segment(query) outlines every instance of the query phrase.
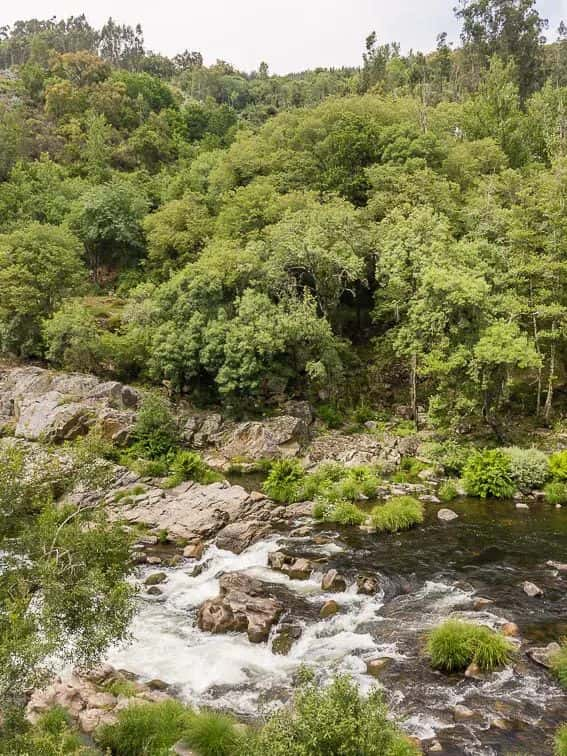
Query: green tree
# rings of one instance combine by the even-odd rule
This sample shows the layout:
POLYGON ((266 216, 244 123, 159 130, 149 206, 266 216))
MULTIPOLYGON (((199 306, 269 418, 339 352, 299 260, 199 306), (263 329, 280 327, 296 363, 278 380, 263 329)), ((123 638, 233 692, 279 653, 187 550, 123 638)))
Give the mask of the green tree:
POLYGON ((50 316, 65 297, 78 293, 86 281, 86 271, 81 260, 81 250, 79 240, 66 229, 37 223, 32 223, 8 234, 0 235, 0 340, 2 351, 28 357, 42 355, 41 323, 43 319, 50 316))

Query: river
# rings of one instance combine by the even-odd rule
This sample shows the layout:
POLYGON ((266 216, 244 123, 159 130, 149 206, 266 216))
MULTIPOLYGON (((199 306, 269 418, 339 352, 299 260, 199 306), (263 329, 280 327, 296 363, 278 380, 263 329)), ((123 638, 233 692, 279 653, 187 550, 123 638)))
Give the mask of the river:
POLYGON ((552 754, 552 734, 558 723, 567 720, 567 698, 554 683, 549 673, 526 658, 526 645, 543 644, 567 634, 567 576, 545 566, 548 560, 567 561, 567 510, 531 503, 529 510, 517 509, 513 503, 462 499, 450 505, 460 516, 448 524, 439 522, 436 515, 439 506, 428 504, 424 526, 397 535, 370 535, 357 528, 315 527, 309 537, 273 536, 236 555, 210 546, 201 559, 163 570, 169 575, 161 597, 140 596, 140 608, 132 627, 133 642, 113 650, 108 661, 148 679, 157 677, 172 685, 186 702, 226 709, 250 720, 258 719, 290 697, 296 670, 309 663, 323 683, 338 671, 350 673, 365 691, 375 684, 382 685, 391 708, 408 732, 423 739, 438 738, 446 754, 552 754), (196 629, 196 614, 201 602, 218 594, 218 573, 241 569, 288 592, 286 621, 302 632, 286 655, 273 653, 274 631, 267 644, 250 644, 244 634, 212 635, 196 629), (427 631, 452 613, 497 627, 510 620, 518 624, 523 644, 513 665, 477 681, 438 673, 430 669, 423 651, 427 631), (322 560, 321 569, 305 581, 291 580, 267 567, 268 552, 277 549, 322 560), (346 575, 351 586, 344 594, 321 593, 321 573, 333 566, 346 575), (355 577, 361 573, 381 576, 382 589, 374 597, 356 594, 355 577), (380 657, 389 658, 377 681, 366 672, 366 661, 380 657), (340 604, 340 612, 326 619, 319 619, 319 608, 330 597, 340 604), (533 581, 544 590, 544 597, 530 599, 522 590, 523 580, 533 581), (453 707, 463 703, 475 713, 471 719, 456 722, 453 707), (481 609, 473 607, 480 596, 492 600, 481 609))

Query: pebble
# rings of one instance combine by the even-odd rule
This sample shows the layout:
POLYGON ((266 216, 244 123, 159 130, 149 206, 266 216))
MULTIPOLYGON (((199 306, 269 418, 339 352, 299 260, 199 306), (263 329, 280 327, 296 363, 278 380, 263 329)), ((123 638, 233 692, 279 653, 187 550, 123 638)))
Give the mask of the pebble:
POLYGON ((458 518, 458 514, 452 510, 447 508, 443 508, 438 511, 437 517, 440 521, 444 521, 448 522, 458 518))

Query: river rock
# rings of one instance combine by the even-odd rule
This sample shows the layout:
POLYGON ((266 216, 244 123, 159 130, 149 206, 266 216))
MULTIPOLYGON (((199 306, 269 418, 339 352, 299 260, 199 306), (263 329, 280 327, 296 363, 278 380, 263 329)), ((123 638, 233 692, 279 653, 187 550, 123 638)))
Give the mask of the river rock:
POLYGON ((221 576, 219 597, 205 602, 200 608, 198 616, 198 625, 200 629, 214 633, 237 632, 247 632, 249 640, 255 643, 267 640, 271 628, 278 620, 284 609, 283 604, 268 592, 266 585, 260 581, 240 572, 233 572, 221 576))
POLYGON ((325 574, 322 579, 321 587, 324 592, 342 592, 346 591, 347 585, 345 577, 340 575, 336 569, 330 569, 325 574))
POLYGON ((555 642, 551 642, 547 646, 539 647, 534 647, 527 649, 526 654, 536 663, 546 668, 550 668, 551 666, 552 657, 562 649, 559 644, 555 642))
POLYGON ((538 586, 534 583, 529 581, 524 581, 522 586, 524 593, 530 597, 538 597, 543 596, 543 590, 538 586))
POLYGON ((172 753, 178 756, 197 756, 197 753, 188 746, 187 743, 181 740, 174 744, 172 748, 172 753))
POLYGON ((464 673, 465 677, 471 679, 482 679, 483 675, 482 671, 478 665, 473 661, 467 668, 464 673))
POLYGON ((521 634, 518 625, 513 622, 507 622, 502 626, 501 630, 503 634, 508 637, 517 637, 521 634))
POLYGON ((268 565, 273 569, 288 575, 290 579, 303 580, 307 580, 311 575, 313 568, 312 562, 305 558, 297 558, 280 551, 268 553, 268 565))
POLYGON ((367 674, 371 675, 375 677, 379 676, 385 667, 390 663, 391 659, 384 657, 370 660, 366 662, 366 668, 367 674))
POLYGON ((78 713, 78 724, 80 728, 85 734, 90 735, 99 727, 107 725, 114 725, 117 721, 117 716, 112 712, 105 709, 89 708, 78 713))
POLYGON ((370 576, 357 576, 357 593, 365 595, 373 595, 377 593, 379 589, 380 585, 379 581, 376 577, 370 576))
POLYGON ((477 611, 482 610, 491 605, 494 604, 494 601, 485 597, 477 597, 474 602, 473 609, 477 611))
POLYGON ((264 522, 253 520, 237 522, 229 524, 222 529, 218 534, 215 542, 218 548, 224 549, 234 553, 239 554, 254 542, 266 536, 270 531, 270 526, 264 522))
POLYGON ((167 581, 167 577, 166 573, 162 572, 156 572, 148 575, 144 581, 145 586, 154 586, 158 585, 167 581))
POLYGON ((452 510, 447 508, 441 508, 437 513, 437 518, 441 521, 448 522, 454 520, 458 518, 458 514, 452 510))
POLYGON ((550 560, 546 562, 546 565, 551 568, 560 572, 567 572, 567 563, 563 563, 555 561, 550 560))
POLYGON ((457 704, 453 710, 454 717, 456 721, 464 721, 472 718, 476 715, 471 709, 466 706, 461 704, 457 704))
POLYGON ((148 588, 146 592, 148 595, 155 596, 159 596, 163 595, 163 591, 156 585, 153 585, 148 588))
POLYGON ((183 557, 191 559, 200 559, 204 553, 205 545, 202 541, 186 545, 183 550, 183 557))
POLYGON ((319 615, 323 619, 333 615, 338 612, 340 608, 337 602, 333 600, 327 600, 322 606, 320 610, 319 615))

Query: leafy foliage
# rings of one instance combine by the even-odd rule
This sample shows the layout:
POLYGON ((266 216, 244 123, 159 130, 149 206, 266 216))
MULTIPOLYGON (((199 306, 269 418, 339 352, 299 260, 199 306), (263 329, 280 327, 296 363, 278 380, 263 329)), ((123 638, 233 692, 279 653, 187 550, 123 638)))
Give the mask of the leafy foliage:
POLYGON ((510 462, 510 475, 513 481, 521 491, 528 492, 534 489, 542 487, 550 476, 549 465, 549 457, 543 452, 534 448, 528 449, 523 449, 516 447, 510 447, 502 450, 508 458, 510 462))
POLYGON ((156 460, 167 455, 174 450, 179 442, 179 432, 170 407, 167 401, 156 393, 147 393, 144 397, 140 408, 137 414, 135 424, 132 435, 134 440, 133 453, 137 453, 152 460, 156 460))
POLYGON ((284 459, 272 463, 267 477, 263 485, 263 489, 267 496, 275 501, 289 503, 297 500, 300 489, 301 483, 305 476, 305 472, 302 466, 297 460, 289 459, 284 459))
POLYGON ((326 689, 314 683, 308 683, 297 692, 293 706, 274 714, 256 736, 251 736, 244 746, 245 752, 253 756, 299 756, 305 754, 312 756, 322 756, 326 754, 354 752, 363 756, 413 756, 416 752, 415 746, 411 744, 388 717, 382 694, 375 689, 365 698, 361 696, 356 685, 347 677, 339 677, 326 689))
POLYGON ((500 450, 474 451, 469 458, 463 470, 463 480, 466 490, 469 495, 485 498, 491 496, 497 498, 504 498, 511 497, 516 489, 512 479, 510 458, 500 450))
POLYGON ((567 725, 562 725, 557 731, 555 736, 554 747, 554 756, 566 756, 567 752, 567 725))
POLYGON ((567 688, 567 644, 564 640, 561 645, 561 649, 552 656, 551 661, 551 668, 553 673, 564 688, 567 688))
POLYGON ((567 504, 567 482, 554 481, 547 484, 544 489, 545 499, 551 504, 557 504, 562 505, 567 504))
POLYGON ((549 462, 549 468, 553 478, 558 481, 567 481, 567 451, 560 451, 551 455, 549 462))

